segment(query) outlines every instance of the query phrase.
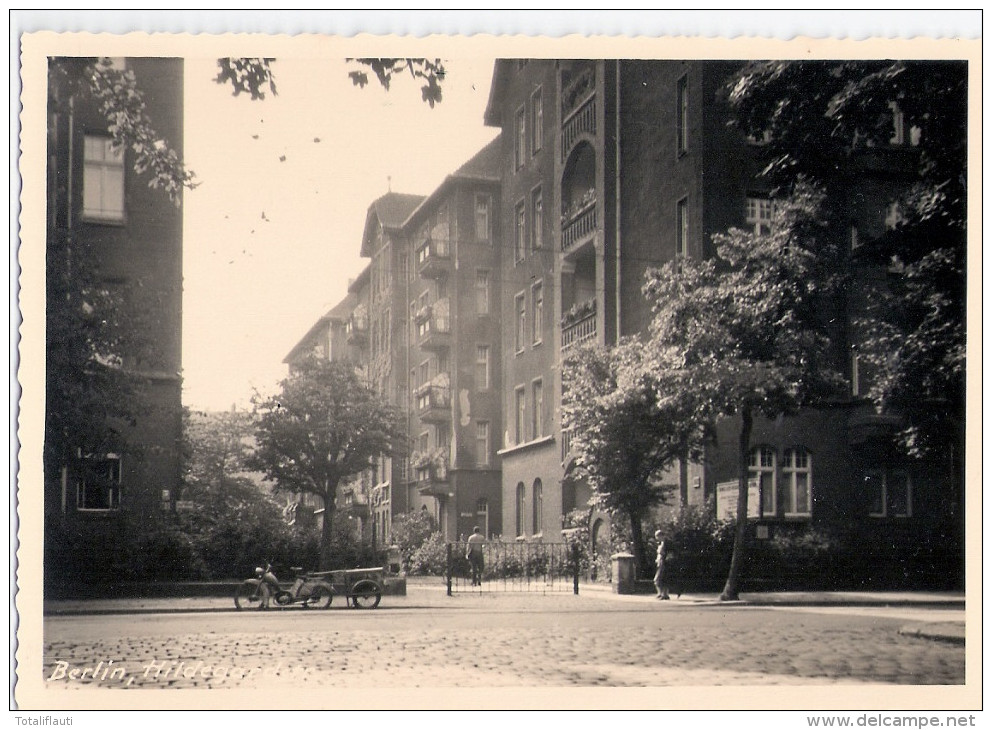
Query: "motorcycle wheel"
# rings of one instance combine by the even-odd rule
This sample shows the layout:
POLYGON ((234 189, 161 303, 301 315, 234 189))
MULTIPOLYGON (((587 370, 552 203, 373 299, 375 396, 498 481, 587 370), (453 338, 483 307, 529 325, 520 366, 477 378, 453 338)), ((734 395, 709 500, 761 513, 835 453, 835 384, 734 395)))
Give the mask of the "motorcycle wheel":
POLYGON ((238 586, 235 593, 234 600, 237 610, 241 610, 245 608, 256 608, 260 605, 261 597, 260 586, 250 581, 245 581, 238 586))
POLYGON ((333 595, 329 588, 321 585, 313 586, 309 598, 303 604, 304 608, 312 607, 322 609, 329 608, 332 602, 333 595))
POLYGON ((375 582, 369 581, 359 581, 352 589, 352 604, 354 608, 373 609, 377 607, 381 600, 381 591, 379 587, 375 582))

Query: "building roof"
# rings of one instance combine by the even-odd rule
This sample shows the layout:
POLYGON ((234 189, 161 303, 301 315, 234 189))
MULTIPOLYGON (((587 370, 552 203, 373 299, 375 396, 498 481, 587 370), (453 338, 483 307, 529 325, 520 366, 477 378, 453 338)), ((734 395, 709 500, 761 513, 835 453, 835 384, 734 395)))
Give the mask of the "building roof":
POLYGON ((504 89, 511 69, 512 60, 504 59, 495 59, 492 82, 490 86, 490 93, 483 119, 486 126, 503 127, 503 121, 501 116, 499 102, 504 93, 504 89))
POLYGON ((404 222, 404 228, 415 223, 443 197, 451 186, 460 182, 478 182, 496 184, 500 183, 501 145, 501 136, 497 135, 469 160, 454 172, 447 176, 437 188, 415 208, 404 222))
POLYGON ((371 263, 368 263, 359 274, 348 286, 348 292, 358 295, 362 289, 368 286, 370 278, 371 263))
POLYGON ((333 321, 342 322, 346 320, 358 304, 358 296, 350 292, 344 299, 319 318, 291 350, 283 360, 283 364, 289 364, 295 361, 298 357, 311 349, 314 339, 328 328, 333 321))
POLYGON ((390 192, 374 201, 368 209, 360 254, 364 257, 371 256, 371 240, 376 222, 385 229, 400 229, 403 223, 424 199, 425 196, 390 192))

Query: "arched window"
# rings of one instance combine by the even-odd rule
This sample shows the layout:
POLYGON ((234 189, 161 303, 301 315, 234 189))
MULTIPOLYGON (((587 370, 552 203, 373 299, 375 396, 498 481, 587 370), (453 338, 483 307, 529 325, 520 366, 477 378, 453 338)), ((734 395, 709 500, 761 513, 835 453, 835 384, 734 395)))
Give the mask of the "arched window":
POLYGON ((523 536, 525 533, 525 486, 523 482, 519 482, 516 488, 516 502, 515 500, 516 510, 515 518, 516 524, 516 536, 523 536))
POLYGON ((539 478, 534 481, 533 487, 532 504, 532 534, 539 534, 543 532, 543 487, 541 479, 539 478))
POLYGON ((776 512, 777 496, 776 491, 777 487, 776 468, 776 453, 771 447, 763 446, 752 449, 749 458, 749 479, 759 479, 760 511, 762 516, 774 516, 776 512))
POLYGON ((788 449, 784 454, 783 463, 783 474, 787 499, 786 514, 791 515, 809 515, 811 511, 811 472, 812 458, 804 448, 788 449))

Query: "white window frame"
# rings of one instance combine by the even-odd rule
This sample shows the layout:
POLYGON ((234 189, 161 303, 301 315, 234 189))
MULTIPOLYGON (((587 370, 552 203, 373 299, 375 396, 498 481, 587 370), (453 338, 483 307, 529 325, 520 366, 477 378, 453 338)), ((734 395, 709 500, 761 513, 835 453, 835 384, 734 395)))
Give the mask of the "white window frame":
POLYGON ((676 220, 677 228, 677 240, 676 245, 678 257, 687 258, 689 245, 688 197, 684 197, 677 202, 676 220))
POLYGON ((747 228, 752 231, 755 235, 768 235, 771 231, 771 226, 774 215, 774 203, 770 198, 758 196, 748 196, 746 202, 746 209, 745 220, 747 228))
POLYGON ((527 134, 526 127, 527 127, 526 110, 525 106, 521 106, 517 110, 514 116, 514 160, 515 170, 521 169, 524 165, 526 161, 527 134))
POLYGON ((492 242, 492 229, 491 198, 488 194, 475 194, 475 210, 474 214, 475 224, 475 233, 477 241, 492 242))
POLYGON ((768 446, 760 445, 751 449, 749 456, 748 475, 749 479, 759 479, 759 516, 764 517, 774 517, 777 513, 777 467, 778 463, 776 450, 768 446), (771 512, 766 511, 766 501, 771 503, 771 512), (770 483, 770 492, 766 491, 765 486, 770 483), (770 499, 766 499, 766 495, 770 495, 770 499))
POLYGON ((523 200, 520 200, 515 207, 514 216, 514 260, 516 264, 520 263, 526 258, 527 248, 527 225, 526 206, 523 200))
POLYGON ((536 155, 543 147, 543 104, 542 87, 538 86, 531 96, 531 154, 536 155))
POLYGON ((489 270, 481 269, 476 269, 476 304, 478 316, 486 316, 490 314, 491 305, 490 298, 490 293, 491 289, 490 282, 491 279, 489 270))
POLYGON ((476 422, 476 462, 478 466, 487 467, 490 465, 490 441, 491 433, 490 422, 486 420, 481 420, 476 422))
POLYGON ((491 348, 489 344, 478 344, 476 350, 476 386, 478 390, 488 390, 491 386, 491 348))
POLYGON ((519 354, 523 352, 525 348, 526 338, 526 292, 519 292, 515 297, 514 301, 515 305, 514 316, 515 353, 519 354))
POLYGON ((543 280, 539 280, 531 286, 531 294, 533 315, 532 320, 532 345, 538 345, 543 342, 543 319, 544 293, 543 280))
POLYGON ((125 189, 126 179, 123 150, 115 150, 110 137, 102 135, 83 134, 83 177, 82 216, 84 220, 102 223, 123 223, 125 218, 125 189), (115 181, 119 184, 119 198, 107 190, 108 186, 115 181), (100 155, 96 154, 98 147, 100 155))
POLYGON ((544 399, 543 384, 543 378, 538 378, 533 380, 531 384, 532 404, 532 416, 531 421, 532 439, 536 440, 543 437, 544 433, 543 424, 544 399))
POLYGON ((531 246, 533 251, 544 249, 543 225, 544 227, 544 211, 542 186, 539 185, 531 191, 531 208, 532 212, 531 221, 531 246))
POLYGON ((787 517, 807 517, 811 515, 813 499, 812 462, 812 456, 808 450, 802 447, 795 447, 784 451, 782 470, 788 497, 788 505, 785 513, 787 517), (800 476, 805 476, 806 482, 807 503, 805 511, 797 509, 798 499, 798 485, 800 476), (800 467, 799 462, 800 457, 803 463, 800 467))
POLYGON ((678 79, 677 84, 676 103, 677 107, 676 111, 677 117, 676 127, 677 147, 677 155, 681 156, 687 153, 689 148, 688 127, 688 107, 689 103, 688 76, 684 75, 678 79))
POLYGON ((527 399, 527 395, 525 386, 521 385, 514 389, 515 436, 516 444, 522 444, 527 442, 527 435, 526 433, 528 416, 527 399))

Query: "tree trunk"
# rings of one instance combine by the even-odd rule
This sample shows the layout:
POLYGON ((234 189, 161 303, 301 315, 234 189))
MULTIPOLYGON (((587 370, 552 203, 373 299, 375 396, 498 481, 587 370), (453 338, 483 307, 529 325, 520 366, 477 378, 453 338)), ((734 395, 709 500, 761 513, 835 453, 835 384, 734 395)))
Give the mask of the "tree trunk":
POLYGON ((684 509, 688 504, 688 496, 689 492, 688 481, 688 467, 689 453, 687 448, 683 448, 682 453, 679 458, 679 489, 680 509, 684 509))
POLYGON ((332 559, 331 549, 333 532, 333 518, 335 510, 335 505, 334 494, 337 489, 329 488, 323 496, 324 508, 322 527, 321 531, 319 560, 320 570, 325 571, 330 570, 334 567, 331 565, 332 559))
POLYGON ((738 465, 739 470, 738 493, 736 520, 736 527, 730 568, 725 586, 720 596, 720 601, 734 601, 739 600, 738 587, 740 572, 745 557, 747 524, 748 482, 748 465, 749 445, 753 422, 750 407, 744 407, 742 411, 742 421, 739 439, 738 465))
POLYGON ((630 518, 631 528, 631 538, 635 569, 635 579, 643 573, 644 567, 644 547, 643 534, 640 516, 632 510, 628 513, 630 518))

